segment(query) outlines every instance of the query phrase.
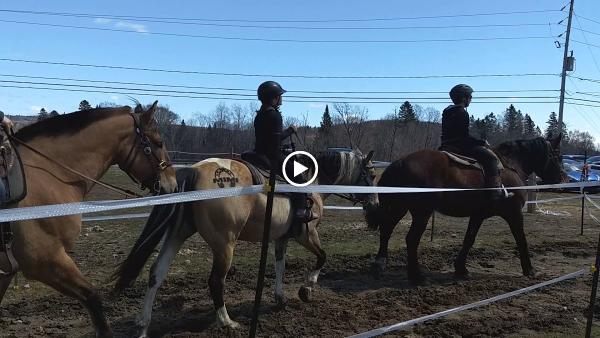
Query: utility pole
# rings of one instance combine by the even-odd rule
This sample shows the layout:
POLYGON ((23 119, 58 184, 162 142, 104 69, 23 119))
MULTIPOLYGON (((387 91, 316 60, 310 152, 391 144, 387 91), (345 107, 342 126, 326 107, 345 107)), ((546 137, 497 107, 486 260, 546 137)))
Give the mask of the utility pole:
POLYGON ((563 122, 564 98, 565 94, 565 89, 566 73, 568 68, 568 64, 567 59, 568 59, 569 43, 571 27, 572 19, 573 12, 574 0, 570 0, 570 5, 567 28, 564 48, 564 52, 562 72, 561 77, 561 87, 559 109, 558 122, 559 130, 563 131, 562 130, 563 122))

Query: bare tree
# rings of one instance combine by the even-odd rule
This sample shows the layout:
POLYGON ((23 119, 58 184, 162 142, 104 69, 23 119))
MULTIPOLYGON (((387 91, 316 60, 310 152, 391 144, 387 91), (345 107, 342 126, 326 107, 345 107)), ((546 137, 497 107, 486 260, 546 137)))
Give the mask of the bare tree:
POLYGON ((366 121, 368 118, 368 110, 364 107, 356 105, 352 106, 347 103, 335 103, 334 108, 336 115, 335 119, 338 124, 342 125, 350 147, 354 149, 360 149, 366 129, 366 121))

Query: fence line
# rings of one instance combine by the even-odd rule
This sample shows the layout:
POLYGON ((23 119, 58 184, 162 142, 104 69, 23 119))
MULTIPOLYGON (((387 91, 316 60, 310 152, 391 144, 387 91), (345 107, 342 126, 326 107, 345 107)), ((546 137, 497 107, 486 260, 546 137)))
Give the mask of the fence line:
MULTIPOLYGON (((90 201, 61 204, 38 206, 0 210, 0 222, 4 222, 91 213, 104 211, 187 202, 244 195, 261 193, 265 187, 260 185, 252 186, 202 190, 168 194, 164 195, 121 200, 90 201)), ((481 191, 491 190, 495 188, 471 188, 467 189, 449 188, 424 188, 402 187, 354 186, 317 185, 302 187, 297 187, 286 184, 275 185, 275 192, 299 193, 411 193, 450 192, 481 191)), ((580 188, 596 186, 600 186, 600 182, 579 182, 573 183, 533 186, 506 187, 510 190, 535 190, 566 188, 580 188)))
POLYGON ((528 292, 550 285, 558 283, 569 279, 573 279, 581 276, 585 274, 586 269, 581 269, 581 270, 537 284, 487 299, 478 301, 470 304, 464 305, 432 314, 402 322, 372 330, 348 337, 351 338, 365 338, 377 336, 397 331, 406 329, 412 326, 428 321, 448 316, 449 315, 480 307, 502 300, 506 299, 528 292))

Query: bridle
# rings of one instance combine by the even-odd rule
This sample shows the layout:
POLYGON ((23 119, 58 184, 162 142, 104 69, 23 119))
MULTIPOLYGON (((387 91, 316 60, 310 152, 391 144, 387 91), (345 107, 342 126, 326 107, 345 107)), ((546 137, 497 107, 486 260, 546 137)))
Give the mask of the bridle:
POLYGON ((156 194, 160 192, 160 177, 162 172, 172 165, 172 163, 169 158, 163 159, 159 158, 156 154, 155 150, 156 147, 143 132, 139 118, 135 113, 130 113, 130 115, 133 119, 136 138, 130 149, 126 158, 123 164, 119 164, 119 168, 125 172, 135 184, 140 184, 141 189, 143 190, 147 188, 151 191, 156 194), (135 151, 138 146, 141 147, 146 158, 154 169, 153 181, 149 184, 145 182, 140 182, 128 171, 136 159, 139 152, 135 151))

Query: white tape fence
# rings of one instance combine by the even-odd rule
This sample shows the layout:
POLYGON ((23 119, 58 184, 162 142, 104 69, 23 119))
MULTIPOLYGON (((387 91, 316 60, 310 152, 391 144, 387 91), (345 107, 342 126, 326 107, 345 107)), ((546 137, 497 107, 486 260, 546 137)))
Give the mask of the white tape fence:
POLYGON ((583 269, 578 271, 540 283, 527 287, 507 293, 490 298, 450 309, 429 315, 390 325, 354 335, 349 338, 364 338, 373 337, 401 330, 407 329, 415 325, 428 321, 445 317, 449 315, 484 306, 506 299, 532 291, 567 280, 577 278, 584 275, 586 271, 583 269))
MULTIPOLYGON (((197 201, 209 199, 231 197, 259 193, 263 192, 264 187, 260 185, 252 186, 193 191, 156 196, 152 196, 133 199, 119 200, 90 201, 9 209, 0 210, 0 222, 5 222, 82 214, 106 211, 185 202, 197 201)), ((473 191, 491 190, 495 188, 472 188, 468 189, 452 188, 425 188, 403 187, 354 186, 315 185, 304 187, 297 187, 285 184, 275 185, 275 191, 279 193, 357 193, 362 194, 377 193, 381 194, 388 193, 420 193, 443 192, 464 192, 473 191)), ((511 187, 506 187, 507 190, 537 190, 550 189, 581 188, 600 186, 600 182, 578 182, 576 183, 568 183, 547 185, 511 187)))

